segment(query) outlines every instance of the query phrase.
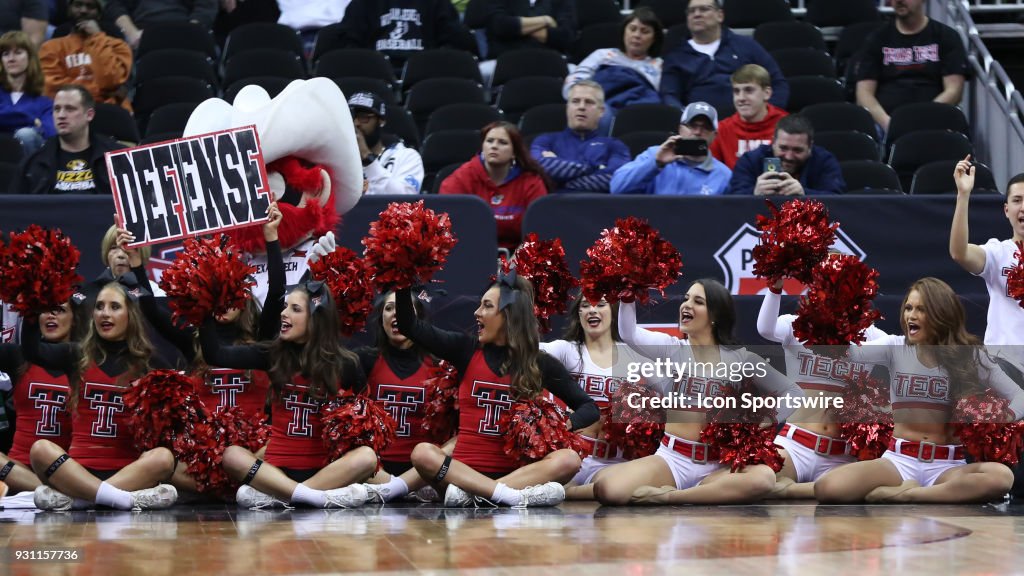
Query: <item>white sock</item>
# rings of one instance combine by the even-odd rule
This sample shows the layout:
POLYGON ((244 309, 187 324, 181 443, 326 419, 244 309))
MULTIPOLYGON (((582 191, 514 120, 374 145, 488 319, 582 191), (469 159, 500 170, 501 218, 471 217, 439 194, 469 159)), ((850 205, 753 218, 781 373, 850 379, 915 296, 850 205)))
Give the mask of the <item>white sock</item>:
POLYGON ((323 508, 327 502, 325 491, 312 489, 303 484, 299 483, 293 492, 291 499, 291 504, 303 504, 318 508, 323 508))
POLYGON ((115 487, 104 481, 101 483, 95 499, 96 504, 102 505, 121 510, 131 510, 133 505, 132 496, 128 491, 122 490, 115 487))
POLYGON ((409 488, 406 482, 400 476, 392 476, 390 480, 384 486, 391 491, 387 501, 395 500, 403 497, 409 492, 409 488))
POLYGON ((519 490, 513 489, 504 484, 499 482, 497 485, 490 500, 496 504, 502 504, 511 506, 520 503, 521 497, 519 490))

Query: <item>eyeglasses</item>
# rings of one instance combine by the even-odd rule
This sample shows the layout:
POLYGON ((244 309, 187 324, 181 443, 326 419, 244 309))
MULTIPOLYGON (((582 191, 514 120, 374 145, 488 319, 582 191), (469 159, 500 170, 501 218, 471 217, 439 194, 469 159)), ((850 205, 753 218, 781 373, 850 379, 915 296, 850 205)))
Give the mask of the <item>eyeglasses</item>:
POLYGON ((687 8, 687 14, 707 13, 718 9, 713 3, 708 5, 702 5, 692 6, 687 8))

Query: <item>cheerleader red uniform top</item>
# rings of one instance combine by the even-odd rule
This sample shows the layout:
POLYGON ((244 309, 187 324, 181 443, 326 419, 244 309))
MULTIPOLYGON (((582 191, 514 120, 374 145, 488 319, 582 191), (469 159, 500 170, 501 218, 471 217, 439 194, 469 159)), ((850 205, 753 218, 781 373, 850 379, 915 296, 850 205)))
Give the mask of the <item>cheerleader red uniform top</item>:
POLYGON ((410 463, 410 455, 416 444, 427 440, 421 426, 425 415, 426 391, 424 381, 432 377, 431 370, 435 365, 434 360, 414 346, 404 350, 388 345, 387 353, 381 353, 377 348, 364 348, 357 351, 364 371, 367 375, 366 382, 368 396, 391 414, 397 424, 395 437, 388 448, 378 454, 382 461, 410 463))
MULTIPOLYGON (((210 366, 203 382, 197 382, 196 392, 206 407, 216 412, 232 407, 240 407, 247 415, 257 418, 264 415, 270 382, 266 373, 262 371, 248 371, 210 366)), ((181 328, 174 324, 171 314, 167 309, 159 305, 155 299, 144 266, 131 269, 145 291, 139 300, 141 309, 149 322, 162 337, 178 349, 189 365, 195 365, 197 357, 193 330, 181 328)), ((279 331, 281 312, 285 287, 285 276, 279 241, 266 242, 268 265, 268 288, 266 305, 260 314, 257 340, 272 340, 279 331)), ((228 324, 216 323, 216 333, 220 341, 228 345, 238 342, 242 336, 240 328, 237 322, 228 324)))
MULTIPOLYGON (((498 422, 515 400, 511 391, 512 375, 499 373, 508 353, 507 347, 488 344, 480 348, 477 338, 465 334, 438 329, 416 317, 409 289, 403 289, 396 292, 396 317, 400 332, 437 357, 449 361, 462 376, 459 389, 459 420, 458 437, 453 458, 480 472, 489 473, 507 473, 519 467, 518 463, 504 452, 505 435, 498 422)), ((598 420, 600 412, 593 400, 577 386, 563 365, 547 354, 541 353, 537 359, 544 387, 574 411, 570 417, 572 430, 585 428, 598 420)))
MULTIPOLYGON (((890 373, 890 396, 893 410, 918 409, 950 412, 957 398, 952 397, 949 373, 942 366, 928 367, 919 360, 915 345, 906 345, 905 336, 890 335, 880 339, 872 340, 861 346, 850 346, 850 360, 887 366, 890 373)), ((978 372, 981 385, 991 387, 996 394, 1010 400, 1009 408, 1013 411, 1015 421, 1024 415, 1024 393, 984 351, 980 350, 978 364, 978 372)), ((896 414, 895 420, 899 423, 900 419, 896 414)))
MULTIPOLYGON (((318 397, 310 393, 310 382, 304 375, 296 374, 282 388, 280 397, 271 397, 271 433, 264 460, 268 463, 278 467, 305 470, 322 468, 328 464, 328 451, 323 439, 320 409, 330 398, 326 396, 318 397)), ((214 320, 209 319, 199 332, 204 357, 213 364, 244 370, 270 370, 271 362, 265 345, 225 345, 217 338, 214 320)), ((339 393, 346 389, 357 391, 362 389, 364 382, 362 371, 353 364, 346 363, 343 367, 343 379, 339 386, 339 393)))
MULTIPOLYGON (((80 464, 94 470, 118 470, 138 459, 140 453, 133 445, 134 435, 128 424, 128 418, 122 398, 123 393, 136 380, 145 374, 140 374, 128 381, 128 345, 126 341, 112 342, 99 338, 98 342, 105 356, 101 364, 91 363, 78 377, 77 405, 72 423, 72 436, 68 454, 80 464)), ((37 329, 30 329, 31 334, 24 344, 27 357, 39 357, 39 363, 45 367, 75 374, 82 352, 78 344, 63 343, 59 344, 39 342, 37 329)), ((170 367, 154 356, 149 363, 151 369, 170 367)))
POLYGON ((11 393, 16 417, 14 438, 7 457, 24 464, 29 464, 29 450, 35 441, 45 439, 53 442, 66 451, 71 444, 71 418, 66 406, 69 396, 69 383, 66 373, 48 370, 25 360, 17 344, 0 344, 0 371, 11 375, 12 379, 0 381, 0 391, 11 393))

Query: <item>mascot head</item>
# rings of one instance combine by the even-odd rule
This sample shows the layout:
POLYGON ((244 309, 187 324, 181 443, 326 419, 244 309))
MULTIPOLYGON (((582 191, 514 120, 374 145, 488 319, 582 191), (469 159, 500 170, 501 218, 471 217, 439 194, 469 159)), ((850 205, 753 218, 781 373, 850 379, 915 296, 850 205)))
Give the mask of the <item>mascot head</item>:
MULTIPOLYGON (((205 101, 196 108, 185 127, 184 135, 189 136, 255 124, 267 168, 270 188, 283 214, 279 235, 282 248, 290 248, 313 236, 319 236, 334 229, 343 214, 353 207, 362 194, 363 174, 352 120, 345 96, 333 81, 325 78, 294 81, 273 99, 258 85, 248 85, 240 91, 232 104, 216 98, 205 101)), ((259 225, 230 231, 231 236, 240 247, 250 252, 263 252, 263 236, 259 225)))

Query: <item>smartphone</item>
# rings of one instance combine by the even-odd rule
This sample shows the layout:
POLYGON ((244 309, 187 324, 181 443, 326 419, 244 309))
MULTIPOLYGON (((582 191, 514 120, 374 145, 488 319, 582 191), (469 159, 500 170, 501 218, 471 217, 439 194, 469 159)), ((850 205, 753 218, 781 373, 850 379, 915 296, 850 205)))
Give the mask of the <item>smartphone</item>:
POLYGON ((708 145, 706 140, 697 138, 699 139, 679 139, 674 142, 674 153, 678 155, 687 156, 706 156, 708 153, 708 145))
POLYGON ((781 174, 782 170, 782 166, 781 159, 776 157, 768 157, 763 160, 763 173, 781 174))

